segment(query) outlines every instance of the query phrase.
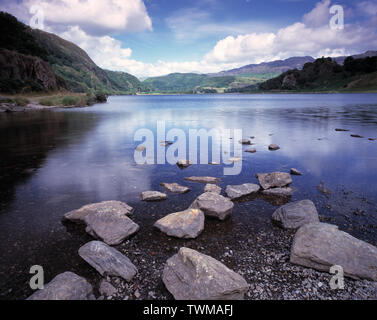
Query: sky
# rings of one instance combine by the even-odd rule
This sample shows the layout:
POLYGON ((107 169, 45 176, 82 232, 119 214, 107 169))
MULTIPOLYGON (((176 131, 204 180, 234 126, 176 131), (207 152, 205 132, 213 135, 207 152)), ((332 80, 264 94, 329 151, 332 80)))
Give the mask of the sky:
POLYGON ((163 75, 175 72, 211 73, 234 68, 253 63, 265 62, 297 56, 310 55, 314 57, 349 55, 377 49, 377 0, 313 0, 132 0, 0 0, 0 10, 9 12, 28 25, 52 32, 78 45, 86 51, 96 64, 105 69, 128 72, 140 78, 163 75), (330 12, 334 5, 341 6, 344 16, 344 26, 340 25, 341 20, 337 19, 340 11, 330 12))

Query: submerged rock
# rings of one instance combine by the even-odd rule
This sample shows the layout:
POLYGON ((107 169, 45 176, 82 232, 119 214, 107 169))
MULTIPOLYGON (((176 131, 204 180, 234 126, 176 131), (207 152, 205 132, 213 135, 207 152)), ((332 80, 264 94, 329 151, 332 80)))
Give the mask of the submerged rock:
POLYGON ((168 235, 180 238, 195 238, 203 231, 204 227, 204 222, 205 218, 203 212, 198 209, 188 209, 183 211, 170 214, 157 221, 154 225, 156 227, 168 235))
POLYGON ((325 186, 323 182, 321 181, 319 185, 317 186, 317 190, 321 193, 325 195, 329 195, 333 192, 331 190, 326 187, 325 186))
POLYGON ((190 160, 180 160, 177 162, 177 166, 182 169, 186 168, 190 166, 192 164, 190 160))
POLYGON ((291 250, 290 262, 292 263, 319 270, 329 272, 330 266, 338 265, 342 267, 345 276, 358 279, 367 279, 373 281, 377 281, 377 248, 346 233, 339 230, 337 226, 323 223, 313 223, 302 226, 296 233, 291 250))
POLYGON ((297 229, 305 224, 319 222, 318 213, 314 204, 311 200, 302 200, 300 201, 293 202, 282 206, 275 211, 272 217, 273 222, 285 229, 297 229))
POLYGON ((196 209, 200 209, 207 216, 215 217, 223 221, 231 212, 234 206, 233 202, 227 198, 215 193, 210 192, 206 192, 197 197, 196 200, 191 204, 190 208, 196 209))
POLYGON ((270 144, 268 148, 270 149, 268 150, 276 151, 274 150, 278 150, 281 148, 276 144, 270 144))
POLYGON ((141 199, 144 201, 158 201, 165 200, 167 199, 167 195, 164 193, 157 191, 146 191, 141 193, 141 199))
POLYGON ((239 198, 256 193, 261 189, 258 185, 250 183, 244 183, 246 184, 238 185, 228 185, 226 188, 225 192, 229 198, 233 200, 239 198))
POLYGON ((189 177, 185 177, 184 179, 188 181, 203 183, 211 183, 215 184, 222 181, 221 180, 221 179, 213 177, 205 176, 193 176, 189 177))
POLYGON ((170 191, 170 192, 175 193, 179 193, 181 194, 186 193, 190 191, 190 188, 189 188, 185 186, 180 185, 177 183, 161 183, 160 185, 164 187, 170 191))
POLYGON ((262 194, 269 196, 287 197, 292 195, 294 191, 294 189, 290 187, 284 187, 282 188, 275 188, 264 190, 263 189, 262 194))
POLYGON ((294 168, 291 168, 290 171, 291 174, 294 175, 302 175, 302 173, 298 170, 294 168))
POLYGON ((94 268, 103 276, 112 276, 121 277, 127 281, 129 281, 134 277, 137 272, 137 269, 127 257, 114 248, 109 246, 104 243, 100 241, 92 241, 80 247, 78 252, 81 258, 82 258, 89 264, 94 268))
POLYGON ((115 245, 120 243, 125 239, 138 231, 139 226, 130 219, 126 215, 131 213, 133 209, 126 204, 118 201, 106 201, 104 202, 87 205, 77 210, 69 212, 65 214, 63 220, 67 220, 75 222, 83 222, 87 225, 85 231, 94 237, 102 240, 109 245, 115 245))
POLYGON ((292 183, 292 179, 290 174, 289 173, 279 172, 273 172, 271 173, 260 173, 256 174, 256 176, 260 184, 263 189, 269 189, 275 187, 283 187, 288 185, 292 183))
POLYGON ((93 289, 91 284, 85 279, 72 272, 65 272, 58 275, 45 285, 44 288, 37 291, 26 300, 95 300, 93 293, 93 289))
POLYGON ((204 192, 212 192, 217 194, 221 194, 222 188, 218 186, 213 184, 206 184, 204 190, 204 192))
POLYGON ((248 289, 248 285, 243 277, 226 267, 225 265, 213 258, 188 248, 182 247, 177 254, 167 260, 163 273, 163 281, 166 287, 176 300, 241 300, 248 289))

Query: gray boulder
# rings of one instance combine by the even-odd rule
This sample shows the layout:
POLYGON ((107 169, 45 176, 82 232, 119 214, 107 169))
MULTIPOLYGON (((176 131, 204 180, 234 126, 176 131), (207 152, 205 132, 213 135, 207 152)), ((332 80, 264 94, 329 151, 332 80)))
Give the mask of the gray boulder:
POLYGON ((197 197, 196 200, 191 204, 190 208, 195 209, 200 209, 207 216, 215 217, 222 220, 229 216, 234 206, 233 202, 227 198, 212 192, 206 192, 197 197))
POLYGON ((339 230, 337 226, 323 223, 313 223, 302 226, 295 235, 291 250, 290 262, 292 263, 328 272, 331 266, 338 265, 343 267, 344 275, 356 279, 365 279, 373 281, 377 281, 377 248, 346 233, 339 230))
POLYGON ((228 197, 233 200, 239 198, 256 193, 261 189, 258 185, 250 183, 244 183, 246 184, 238 185, 229 185, 227 186, 225 191, 228 197))
POLYGON ((285 187, 281 188, 275 188, 264 190, 263 189, 262 194, 269 196, 286 197, 288 197, 292 195, 294 191, 294 189, 290 187, 285 187))
POLYGON ((134 277, 137 272, 137 269, 127 257, 114 248, 109 246, 104 243, 100 241, 92 241, 80 247, 78 252, 81 258, 82 258, 89 264, 94 268, 103 276, 117 276, 129 281, 134 277))
POLYGON ((192 176, 190 177, 185 177, 184 179, 188 181, 203 183, 211 183, 215 184, 221 181, 221 179, 213 177, 203 176, 192 176))
POLYGON ((206 184, 204 190, 204 192, 212 192, 217 194, 221 194, 222 188, 218 186, 213 184, 206 184))
POLYGON ((272 217, 273 222, 285 229, 297 229, 305 224, 319 222, 318 213, 314 204, 311 200, 302 200, 300 201, 293 202, 282 206, 275 211, 272 217))
POLYGON ((292 183, 292 179, 290 174, 289 173, 279 172, 274 172, 270 173, 262 173, 256 174, 256 176, 260 184, 263 189, 268 189, 276 187, 284 187, 292 183))
POLYGON ((167 195, 164 193, 156 191, 146 191, 141 193, 141 197, 143 201, 159 201, 167 199, 167 195))
POLYGON ((181 194, 186 193, 190 191, 190 188, 186 187, 187 186, 182 186, 177 183, 161 183, 160 185, 164 187, 170 191, 170 192, 175 193, 179 193, 181 194))
POLYGON ((47 284, 44 287, 44 288, 37 291, 29 297, 28 296, 27 300, 95 300, 93 293, 93 289, 91 284, 85 279, 72 272, 65 272, 58 275, 47 284))
POLYGON ((228 268, 223 264, 211 257, 200 253, 194 250, 182 247, 176 255, 167 260, 163 273, 163 281, 166 287, 176 300, 242 300, 248 288, 248 284, 243 277, 228 268))
POLYGON ((195 238, 203 231, 204 227, 204 222, 205 218, 203 212, 197 209, 188 209, 183 211, 170 214, 157 221, 154 225, 156 227, 168 235, 180 238, 195 238))

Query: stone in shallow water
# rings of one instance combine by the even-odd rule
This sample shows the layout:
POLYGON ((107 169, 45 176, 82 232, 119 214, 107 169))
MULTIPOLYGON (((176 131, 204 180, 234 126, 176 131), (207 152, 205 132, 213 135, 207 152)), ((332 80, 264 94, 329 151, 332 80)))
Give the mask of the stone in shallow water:
POLYGON ((86 232, 96 238, 98 238, 110 245, 115 245, 120 243, 125 239, 138 231, 139 226, 125 215, 132 213, 133 208, 124 203, 116 201, 107 201, 99 203, 87 205, 77 210, 65 214, 63 219, 75 222, 84 222, 86 225, 86 232))
POLYGON ((244 183, 246 184, 238 185, 228 185, 226 188, 225 192, 229 198, 233 200, 239 198, 256 193, 258 192, 260 188, 258 185, 250 183, 244 183))
POLYGON ((286 197, 293 195, 294 189, 290 187, 284 187, 282 188, 275 188, 264 190, 263 189, 262 194, 269 196, 286 197))
POLYGON ((339 230, 337 226, 324 223, 313 223, 302 226, 295 235, 291 250, 290 262, 292 263, 328 272, 331 266, 338 265, 342 267, 345 276, 357 279, 365 279, 373 281, 377 281, 377 248, 346 233, 339 230))
POLYGON ((221 194, 222 188, 218 186, 213 184, 206 184, 203 191, 206 192, 212 192, 217 194, 221 194))
POLYGON ((321 193, 325 195, 329 195, 333 192, 331 190, 327 188, 324 184, 325 183, 321 181, 319 185, 317 186, 317 190, 321 193))
POLYGON ((143 201, 158 201, 167 199, 167 195, 164 193, 156 191, 146 191, 141 193, 141 197, 143 201))
POLYGON ((104 243, 100 241, 92 241, 80 247, 78 252, 81 258, 82 258, 89 264, 94 268, 103 276, 117 276, 129 281, 134 277, 137 272, 137 269, 127 257, 114 248, 109 246, 104 243))
POLYGON ((166 287, 176 300, 241 300, 248 289, 248 285, 244 278, 228 268, 223 264, 210 256, 202 254, 194 250, 188 248, 182 247, 176 255, 168 259, 163 271, 163 281, 166 287))
POLYGON ((302 174, 298 169, 292 168, 291 167, 290 172, 293 176, 294 175, 302 175, 302 174))
POLYGON ((336 128, 335 131, 341 132, 345 132, 350 131, 346 129, 336 128))
POLYGON ((349 136, 356 138, 362 138, 364 137, 356 134, 352 134, 349 136))
POLYGON ((156 227, 168 235, 180 238, 195 238, 203 231, 204 227, 204 222, 205 218, 203 212, 198 209, 188 209, 183 211, 170 214, 157 221, 154 225, 156 227))
POLYGON ((192 164, 190 160, 183 159, 185 160, 180 160, 177 162, 177 166, 181 168, 181 169, 186 168, 190 166, 192 164))
POLYGON ((190 188, 186 187, 187 186, 182 186, 177 183, 161 183, 160 185, 164 187, 170 191, 170 192, 177 193, 186 193, 190 191, 190 188))
POLYGON ((305 224, 319 222, 318 213, 314 204, 311 200, 302 200, 300 201, 293 202, 282 206, 275 211, 272 217, 273 222, 285 229, 297 229, 305 224))
POLYGON ((190 177, 185 177, 184 179, 188 181, 203 183, 213 183, 215 184, 221 181, 221 179, 213 177, 205 176, 192 176, 190 177))
POLYGON ((281 148, 276 144, 270 144, 268 148, 270 149, 268 150, 276 151, 274 150, 278 150, 281 148))
POLYGON ((93 289, 90 283, 85 279, 72 272, 65 272, 58 275, 47 284, 45 285, 43 289, 37 291, 26 300, 95 300, 93 293, 93 289))
POLYGON ((258 151, 254 148, 248 148, 250 149, 246 149, 245 152, 251 153, 255 153, 258 151))
POLYGON ((276 187, 283 187, 288 185, 292 183, 292 179, 290 174, 289 173, 279 172, 273 172, 271 173, 260 173, 256 174, 256 176, 260 184, 263 189, 268 189, 276 187))
POLYGON ((251 143, 252 142, 248 139, 243 139, 239 140, 239 143, 245 145, 250 145, 251 143))
POLYGON ((234 206, 233 202, 229 199, 215 193, 210 192, 206 192, 197 197, 196 200, 191 204, 190 208, 196 209, 200 209, 207 216, 215 217, 221 220, 223 220, 230 215, 234 206))

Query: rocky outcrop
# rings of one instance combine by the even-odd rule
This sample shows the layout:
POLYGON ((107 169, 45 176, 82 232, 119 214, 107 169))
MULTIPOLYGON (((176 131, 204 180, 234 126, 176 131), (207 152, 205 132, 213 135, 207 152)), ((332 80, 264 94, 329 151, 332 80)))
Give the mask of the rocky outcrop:
POLYGON ((82 258, 89 264, 94 268, 103 276, 112 276, 121 277, 127 281, 129 281, 134 277, 137 272, 137 269, 127 257, 114 248, 109 246, 104 243, 100 241, 92 241, 80 247, 78 252, 81 258, 82 258))
POLYGON ((225 192, 229 198, 233 200, 246 196, 257 193, 258 192, 260 188, 258 185, 250 183, 244 183, 246 184, 238 185, 228 185, 226 188, 225 192))
POLYGON ((297 229, 302 226, 306 224, 312 223, 319 222, 319 218, 318 213, 314 204, 311 200, 303 200, 299 201, 293 202, 282 206, 275 211, 272 217, 273 222, 285 229, 297 229))
POLYGON ((194 182, 205 183, 213 183, 215 184, 220 182, 221 180, 221 179, 213 177, 203 176, 192 176, 190 177, 185 177, 184 179, 188 181, 194 182))
POLYGON ((191 204, 190 208, 194 209, 198 209, 202 211, 206 216, 215 217, 221 220, 223 220, 229 216, 234 206, 233 202, 227 198, 212 192, 206 192, 197 197, 196 200, 191 204))
POLYGON ((262 173, 256 174, 256 176, 262 188, 266 190, 271 188, 278 187, 284 187, 292 183, 292 179, 289 173, 279 172, 273 172, 271 173, 262 173))
POLYGON ((156 191, 146 191, 141 193, 141 197, 143 201, 159 201, 167 199, 167 195, 164 193, 163 193, 156 191))
POLYGON ((296 233, 291 250, 290 262, 292 263, 328 272, 331 266, 338 265, 342 267, 345 276, 358 279, 367 279, 373 281, 377 281, 377 248, 346 233, 339 230, 337 226, 323 223, 313 223, 302 226, 296 233))
POLYGON ((205 218, 202 211, 197 209, 188 209, 183 211, 170 214, 157 221, 154 225, 156 227, 163 232, 170 236, 181 238, 195 238, 203 231, 204 227, 204 222, 205 218))
POLYGON ((107 201, 103 202, 87 205, 77 210, 69 212, 65 214, 63 220, 67 220, 75 222, 82 222, 86 224, 86 231, 94 237, 102 240, 109 245, 116 245, 120 243, 125 239, 138 231, 139 226, 126 216, 131 213, 133 209, 126 204, 118 201, 107 201))
POLYGON ((14 92, 23 92, 38 91, 38 86, 40 91, 55 91, 63 89, 67 89, 67 86, 63 79, 57 77, 47 62, 37 57, 26 55, 5 49, 0 48, 0 77, 7 80, 9 84, 15 83, 15 87, 7 89, 1 87, 0 91, 6 92, 11 89, 14 92))
POLYGON ((47 284, 44 287, 44 288, 37 291, 26 300, 95 300, 93 293, 93 289, 90 283, 85 279, 72 272, 65 272, 58 275, 47 284))
POLYGON ((187 186, 182 186, 177 183, 161 183, 160 185, 164 187, 170 191, 170 192, 175 193, 180 193, 178 194, 186 193, 190 191, 190 188, 186 187, 187 186))
POLYGON ((245 279, 215 259, 207 255, 202 254, 194 250, 182 247, 176 255, 167 260, 163 273, 163 281, 166 287, 176 300, 241 300, 248 289, 248 285, 245 279))

